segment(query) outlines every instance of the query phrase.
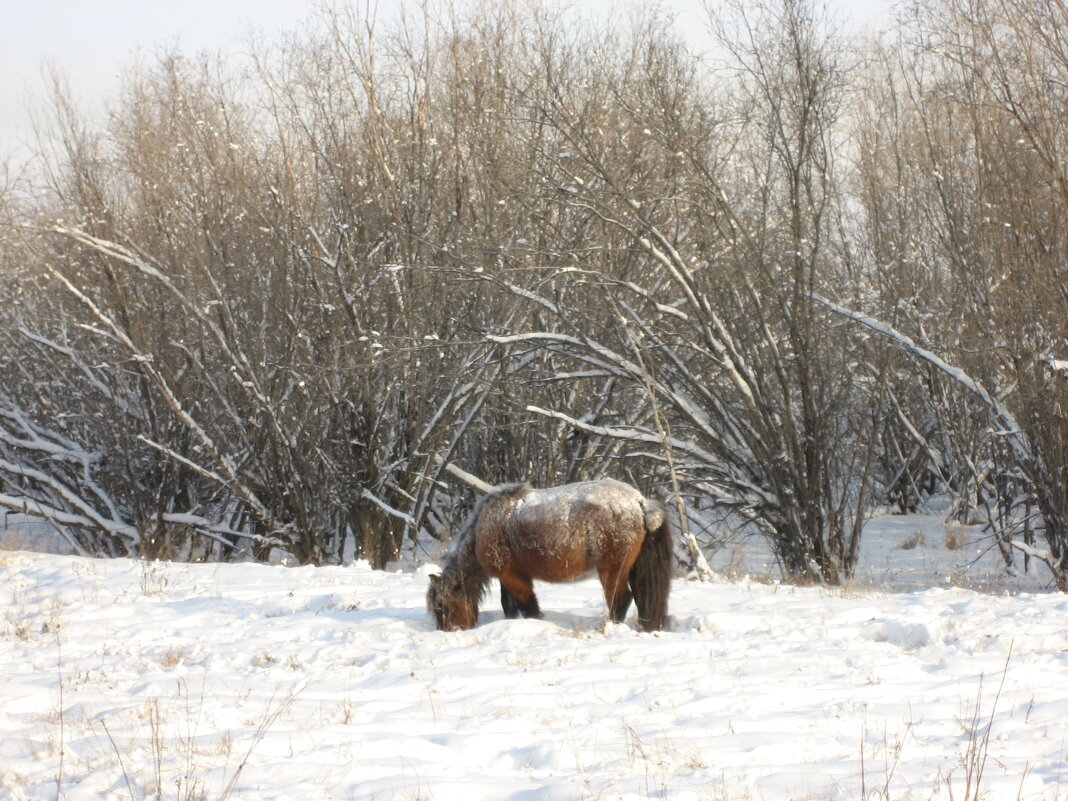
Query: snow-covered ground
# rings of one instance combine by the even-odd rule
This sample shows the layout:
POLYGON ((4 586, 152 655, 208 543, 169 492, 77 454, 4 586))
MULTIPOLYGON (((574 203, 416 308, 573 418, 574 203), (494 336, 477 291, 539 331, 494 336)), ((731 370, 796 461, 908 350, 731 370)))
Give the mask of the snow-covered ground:
POLYGON ((315 568, 96 560, 23 551, 0 552, 0 799, 415 799, 443 801, 590 799, 1068 799, 1068 596, 1039 590, 1039 582, 1007 583, 990 555, 964 572, 982 544, 947 551, 937 517, 880 518, 869 530, 858 581, 843 590, 775 584, 757 552, 724 549, 718 566, 741 579, 703 583, 676 581, 671 599, 674 631, 649 635, 606 624, 596 582, 538 587, 546 620, 504 621, 495 598, 472 632, 436 633, 423 605, 429 567, 384 574, 361 565, 315 568), (907 551, 898 547, 920 530, 924 543, 907 551))

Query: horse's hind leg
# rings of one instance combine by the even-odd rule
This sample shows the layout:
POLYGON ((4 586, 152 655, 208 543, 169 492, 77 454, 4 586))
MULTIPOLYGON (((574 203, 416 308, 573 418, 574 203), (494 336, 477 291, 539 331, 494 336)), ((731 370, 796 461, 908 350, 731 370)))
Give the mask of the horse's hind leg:
POLYGON ((640 544, 627 550, 620 549, 612 553, 605 554, 605 558, 598 566, 598 573, 604 592, 610 620, 615 623, 623 622, 629 610, 633 597, 632 588, 629 581, 632 568, 638 556, 640 544))
POLYGON ((499 577, 501 587, 502 603, 507 617, 515 617, 515 614, 509 614, 511 608, 516 610, 527 618, 543 618, 537 598, 533 590, 533 584, 531 579, 513 572, 503 571, 499 577))
POLYGON ((615 623, 620 623, 625 619, 632 601, 632 593, 628 585, 628 572, 616 567, 598 572, 603 588, 610 620, 615 623))
POLYGON ((632 600, 632 592, 628 586, 624 586, 616 598, 614 603, 610 607, 610 619, 614 622, 619 623, 625 619, 630 607, 632 600))

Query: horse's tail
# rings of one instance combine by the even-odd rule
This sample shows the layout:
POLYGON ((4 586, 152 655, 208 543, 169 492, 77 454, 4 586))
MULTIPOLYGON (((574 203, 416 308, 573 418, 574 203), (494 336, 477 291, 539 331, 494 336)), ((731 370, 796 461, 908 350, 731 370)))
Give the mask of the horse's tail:
POLYGON ((639 628, 644 631, 660 630, 667 627, 668 601, 673 563, 673 543, 667 515, 662 505, 653 500, 645 499, 643 505, 646 534, 639 554, 631 570, 629 582, 638 611, 639 628))

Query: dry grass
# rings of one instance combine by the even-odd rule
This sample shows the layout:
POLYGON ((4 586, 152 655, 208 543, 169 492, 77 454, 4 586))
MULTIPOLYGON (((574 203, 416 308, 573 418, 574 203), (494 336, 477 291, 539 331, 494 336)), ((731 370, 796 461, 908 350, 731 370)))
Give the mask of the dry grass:
POLYGON ((302 688, 298 688, 284 698, 271 697, 253 732, 247 738, 247 750, 237 753, 240 758, 236 766, 230 764, 235 745, 232 732, 226 731, 218 738, 203 743, 195 732, 203 711, 187 704, 164 707, 157 698, 137 712, 137 717, 148 730, 142 738, 150 746, 149 765, 122 751, 103 718, 99 723, 121 768, 126 790, 131 800, 153 797, 160 799, 169 797, 164 788, 174 788, 172 797, 179 801, 208 801, 207 776, 222 765, 229 774, 226 785, 210 797, 225 801, 233 795, 253 753, 282 715, 288 712, 302 688))
POLYGON ((921 529, 915 529, 909 536, 899 547, 903 550, 911 550, 926 545, 926 537, 924 533, 921 529))
POLYGON ((255 667, 264 668, 276 664, 278 660, 268 649, 264 649, 263 651, 255 656, 252 661, 252 665, 255 667))
POLYGON ((185 660, 187 653, 185 647, 170 646, 160 661, 160 665, 165 668, 169 668, 174 667, 180 664, 185 660))
POLYGON ((16 553, 22 549, 21 541, 12 533, 6 530, 0 534, 0 567, 10 566, 16 562, 16 553))
POLYGON ((953 551, 957 551, 966 547, 968 543, 967 530, 962 526, 957 524, 953 524, 946 527, 944 538, 944 545, 947 550, 953 551))

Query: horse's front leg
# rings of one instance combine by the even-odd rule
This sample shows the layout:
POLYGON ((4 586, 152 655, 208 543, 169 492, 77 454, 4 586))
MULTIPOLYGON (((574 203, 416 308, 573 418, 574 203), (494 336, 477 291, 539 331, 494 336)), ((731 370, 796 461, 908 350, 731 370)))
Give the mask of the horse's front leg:
POLYGON ((520 614, 520 608, 518 603, 514 596, 510 593, 502 582, 500 589, 501 603, 506 618, 511 619, 518 618, 520 614))
POLYGON ((527 618, 543 618, 534 589, 530 578, 511 571, 501 571, 499 578, 501 589, 501 598, 506 617, 516 617, 518 612, 527 618))

